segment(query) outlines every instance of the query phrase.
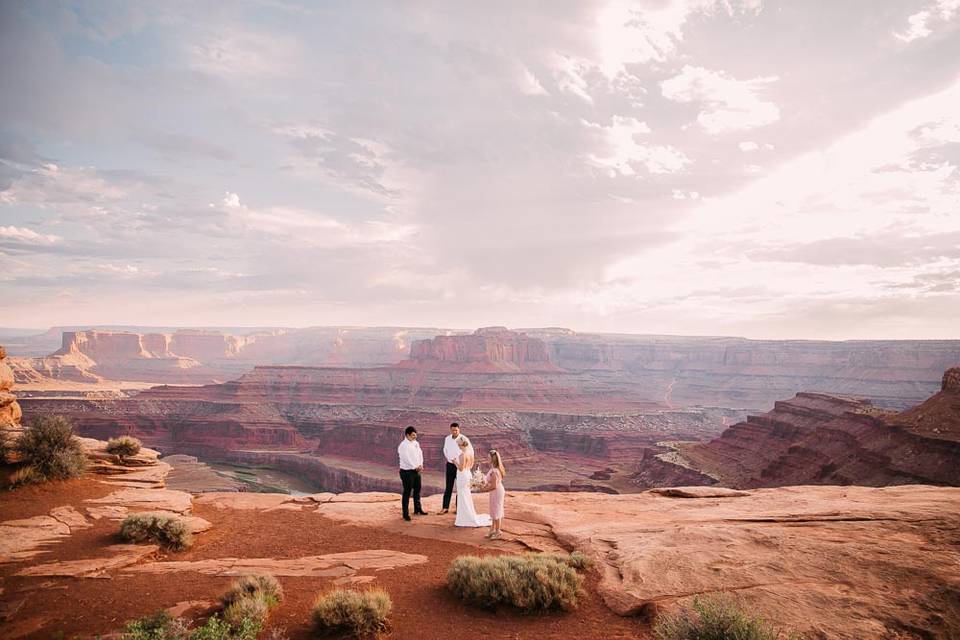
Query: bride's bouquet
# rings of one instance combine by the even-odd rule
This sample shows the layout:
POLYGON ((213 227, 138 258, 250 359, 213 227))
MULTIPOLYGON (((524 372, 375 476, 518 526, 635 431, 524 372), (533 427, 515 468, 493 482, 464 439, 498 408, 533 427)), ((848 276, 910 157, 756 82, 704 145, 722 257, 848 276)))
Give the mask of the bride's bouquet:
POLYGON ((471 477, 470 486, 471 490, 482 490, 486 485, 486 476, 481 472, 479 468, 475 468, 473 472, 471 477))

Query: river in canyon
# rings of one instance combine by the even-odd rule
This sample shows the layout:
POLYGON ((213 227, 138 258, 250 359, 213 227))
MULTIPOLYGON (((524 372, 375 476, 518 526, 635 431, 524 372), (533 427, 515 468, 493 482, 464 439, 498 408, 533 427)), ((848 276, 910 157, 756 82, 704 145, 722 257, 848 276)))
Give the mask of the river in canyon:
POLYGON ((284 493, 294 496, 303 496, 321 492, 322 488, 296 475, 270 468, 243 466, 199 460, 193 456, 177 454, 166 456, 162 460, 172 465, 173 469, 166 483, 169 488, 193 492, 224 491, 244 491, 278 493, 284 493))

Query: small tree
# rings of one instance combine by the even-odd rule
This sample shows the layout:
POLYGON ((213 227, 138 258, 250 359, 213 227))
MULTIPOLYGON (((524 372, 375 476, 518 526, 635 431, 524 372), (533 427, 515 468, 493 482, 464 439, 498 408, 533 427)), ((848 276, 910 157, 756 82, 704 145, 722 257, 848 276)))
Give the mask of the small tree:
POLYGON ((121 463, 124 463, 126 457, 137 455, 141 451, 142 444, 139 440, 130 436, 122 436, 110 439, 107 444, 106 451, 112 455, 116 455, 121 463))
POLYGON ((63 416, 42 416, 30 422, 15 443, 23 464, 33 468, 33 472, 40 481, 55 480, 63 480, 80 476, 86 468, 86 456, 78 440, 74 437, 72 424, 63 416))

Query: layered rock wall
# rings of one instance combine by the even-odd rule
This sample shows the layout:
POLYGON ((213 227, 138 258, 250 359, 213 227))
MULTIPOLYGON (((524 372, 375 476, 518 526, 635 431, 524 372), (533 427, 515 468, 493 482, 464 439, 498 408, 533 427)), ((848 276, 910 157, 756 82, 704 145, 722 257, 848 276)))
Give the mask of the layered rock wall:
POLYGON ((22 411, 16 397, 12 392, 15 380, 13 371, 8 365, 6 361, 6 351, 4 347, 0 345, 0 430, 16 428, 19 424, 22 416, 22 411))

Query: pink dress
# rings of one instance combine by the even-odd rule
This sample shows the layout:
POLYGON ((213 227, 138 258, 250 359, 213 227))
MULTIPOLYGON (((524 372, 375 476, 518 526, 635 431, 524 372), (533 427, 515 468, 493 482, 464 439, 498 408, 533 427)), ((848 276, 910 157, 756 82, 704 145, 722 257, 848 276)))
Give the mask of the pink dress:
POLYGON ((489 511, 492 519, 500 519, 504 517, 504 512, 505 490, 501 473, 498 468, 493 468, 487 473, 486 480, 488 484, 496 481, 496 486, 489 494, 489 511))

